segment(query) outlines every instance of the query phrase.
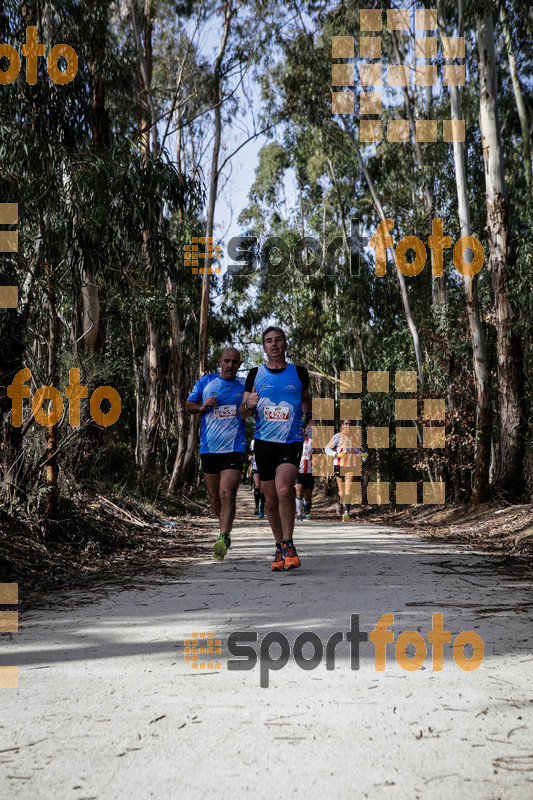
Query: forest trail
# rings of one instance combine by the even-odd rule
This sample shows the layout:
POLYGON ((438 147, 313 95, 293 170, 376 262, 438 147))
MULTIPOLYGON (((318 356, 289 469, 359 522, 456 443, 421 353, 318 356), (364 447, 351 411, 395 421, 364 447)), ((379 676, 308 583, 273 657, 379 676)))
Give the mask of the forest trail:
POLYGON ((175 581, 159 576, 139 577, 134 588, 68 592, 48 608, 22 612, 19 632, 6 639, 0 663, 19 666, 19 689, 0 689, 0 796, 15 798, 127 799, 219 796, 290 797, 531 798, 533 788, 531 669, 531 597, 527 582, 495 571, 497 557, 458 545, 431 542, 375 524, 314 520, 297 524, 295 539, 302 561, 302 569, 271 575, 273 545, 267 522, 252 516, 252 493, 242 486, 232 548, 223 563, 212 561, 211 555, 176 570, 175 581), (433 614, 442 613, 453 640, 463 630, 474 630, 484 641, 484 659, 478 670, 462 671, 453 660, 450 645, 444 645, 444 670, 433 672, 431 644, 422 668, 406 672, 395 660, 395 644, 387 644, 385 671, 375 671, 373 642, 360 643, 360 670, 351 669, 349 642, 337 644, 335 671, 326 670, 325 659, 312 671, 301 669, 293 658, 293 641, 303 630, 317 633, 324 646, 332 633, 349 631, 351 614, 359 614, 361 631, 371 632, 382 614, 394 613, 394 643, 403 631, 419 631, 426 642, 433 614), (228 671, 228 636, 234 631, 258 632, 257 653, 267 632, 283 632, 290 644, 290 658, 283 670, 268 672, 268 687, 260 687, 260 664, 247 671, 228 671), (195 669, 184 658, 184 643, 194 633, 212 633, 221 643, 218 669, 195 669))

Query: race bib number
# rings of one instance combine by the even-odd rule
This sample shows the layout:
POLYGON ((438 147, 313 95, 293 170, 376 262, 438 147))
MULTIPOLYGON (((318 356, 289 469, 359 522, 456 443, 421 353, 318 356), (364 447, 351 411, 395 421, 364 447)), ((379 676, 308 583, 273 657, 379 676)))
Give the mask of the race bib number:
POLYGON ((264 406, 264 417, 265 421, 289 422, 289 408, 286 406, 282 407, 268 406, 264 406))
POLYGON ((223 419, 231 418, 237 416, 237 405, 225 405, 223 406, 216 406, 214 409, 214 417, 216 420, 223 419))

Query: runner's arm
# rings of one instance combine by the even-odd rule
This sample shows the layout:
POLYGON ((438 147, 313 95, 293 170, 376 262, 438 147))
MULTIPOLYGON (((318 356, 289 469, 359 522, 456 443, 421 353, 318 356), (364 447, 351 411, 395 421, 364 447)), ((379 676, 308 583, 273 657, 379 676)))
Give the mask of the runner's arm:
POLYGON ((254 392, 244 392, 243 396, 243 400, 239 407, 239 413, 242 418, 246 419, 255 414, 255 406, 257 405, 258 395, 254 388, 254 392), (248 403, 252 396, 252 404, 255 399, 255 405, 249 407, 248 403))
POLYGON ((216 397, 208 397, 204 403, 202 400, 203 390, 205 386, 210 380, 211 376, 205 376, 197 381, 193 389, 185 403, 185 409, 188 414, 202 413, 210 407, 216 405, 216 397))
POLYGON ((302 390, 302 411, 305 417, 308 411, 309 413, 312 407, 312 403, 308 388, 302 390))
POLYGON ((210 407, 215 406, 217 402, 215 397, 208 397, 202 404, 190 400, 186 400, 185 407, 186 412, 191 414, 198 413, 202 413, 210 407))
POLYGON ((334 456, 338 453, 335 446, 334 439, 331 439, 327 446, 324 449, 325 454, 332 456, 334 456))
POLYGON ((242 402, 239 407, 239 413, 242 419, 246 419, 253 415, 259 398, 255 386, 255 379, 257 374, 258 368, 256 367, 250 370, 246 379, 242 402), (251 396, 251 405, 249 402, 251 396))
POLYGON ((305 432, 312 422, 311 412, 312 408, 312 401, 309 392, 309 388, 302 389, 302 412, 305 419, 305 427, 305 432))
POLYGON ((338 444, 338 434, 335 434, 324 449, 324 451, 327 455, 334 456, 337 454, 338 444))

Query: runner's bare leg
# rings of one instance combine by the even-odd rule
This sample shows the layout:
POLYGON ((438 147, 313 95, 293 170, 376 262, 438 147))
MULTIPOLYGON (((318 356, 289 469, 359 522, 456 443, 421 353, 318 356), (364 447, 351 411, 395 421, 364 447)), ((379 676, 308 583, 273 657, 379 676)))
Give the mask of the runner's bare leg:
POLYGON ((286 540, 292 540, 295 522, 295 505, 294 484, 297 473, 297 467, 292 464, 280 464, 276 470, 275 483, 279 506, 279 513, 282 529, 282 538, 286 540))
POLYGON ((283 532, 281 520, 279 512, 279 504, 275 479, 267 481, 261 481, 261 488, 265 498, 265 505, 267 515, 276 543, 281 544, 283 539, 283 532))
POLYGON ((344 480, 343 476, 342 478, 338 476, 336 478, 338 489, 339 501, 340 505, 344 503, 344 480))
POLYGON ((240 484, 241 472, 236 469, 228 469, 221 471, 220 476, 219 495, 221 508, 219 517, 220 521, 220 529, 222 533, 229 534, 232 528, 235 516, 236 496, 237 491, 240 484))
POLYGON ((220 519, 221 505, 219 492, 220 486, 220 474, 203 473, 209 493, 212 508, 217 518, 220 519))
POLYGON ((353 475, 347 474, 345 477, 345 484, 343 501, 342 501, 344 505, 351 504, 350 493, 350 487, 352 483, 353 479, 353 475))

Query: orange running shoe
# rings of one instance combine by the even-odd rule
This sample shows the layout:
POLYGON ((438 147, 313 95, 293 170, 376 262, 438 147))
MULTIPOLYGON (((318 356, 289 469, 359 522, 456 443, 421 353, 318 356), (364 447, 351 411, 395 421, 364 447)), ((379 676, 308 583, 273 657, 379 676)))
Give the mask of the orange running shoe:
POLYGON ((300 560, 295 547, 292 543, 289 545, 282 545, 282 557, 284 560, 285 565, 288 569, 292 569, 300 567, 300 560))
POLYGON ((285 566, 285 561, 281 550, 276 549, 274 560, 272 563, 271 568, 273 570, 283 570, 285 566))

